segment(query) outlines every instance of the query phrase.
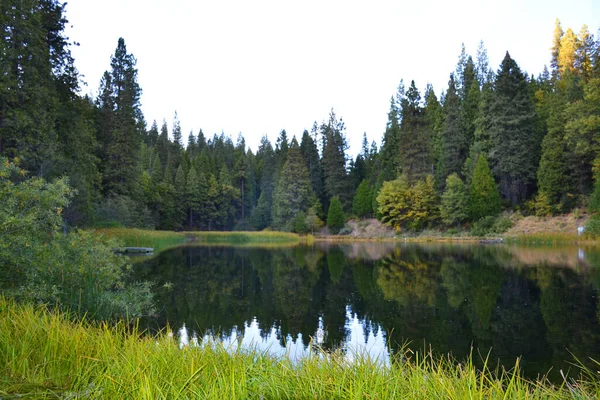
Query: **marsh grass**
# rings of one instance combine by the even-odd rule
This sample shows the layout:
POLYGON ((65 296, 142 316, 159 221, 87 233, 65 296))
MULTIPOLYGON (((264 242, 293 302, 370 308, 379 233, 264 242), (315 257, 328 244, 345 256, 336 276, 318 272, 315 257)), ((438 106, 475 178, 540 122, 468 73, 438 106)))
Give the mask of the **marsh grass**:
POLYGON ((127 228, 106 228, 102 229, 97 229, 95 232, 103 235, 109 238, 116 238, 124 247, 152 247, 156 253, 168 248, 177 246, 185 243, 187 239, 185 234, 180 232, 166 231, 157 231, 137 229, 127 228))
POLYGON ((577 234, 557 232, 553 233, 539 233, 525 234, 505 237, 505 242, 510 243, 532 245, 567 245, 595 242, 586 236, 577 236, 577 234))
POLYGON ((171 335, 146 336, 122 322, 115 325, 90 322, 29 305, 17 305, 13 301, 0 298, 0 378, 0 398, 50 398, 163 399, 196 398, 241 399, 249 398, 270 399, 412 398, 416 399, 597 398, 600 392, 596 374, 586 370, 588 380, 578 381, 566 379, 562 385, 554 385, 542 379, 532 382, 520 378, 518 361, 511 371, 490 370, 485 362, 482 371, 477 370, 471 361, 459 363, 449 357, 436 357, 430 351, 424 354, 406 352, 395 357, 389 367, 367 357, 356 354, 352 363, 341 353, 311 352, 312 356, 295 363, 287 357, 276 358, 258 350, 228 349, 219 344, 181 348, 171 335))
POLYGON ((262 243, 266 244, 270 243, 275 244, 279 244, 300 243, 300 236, 294 233, 270 231, 252 232, 237 231, 233 232, 203 232, 186 232, 185 234, 189 237, 193 238, 195 241, 213 244, 245 244, 262 243))

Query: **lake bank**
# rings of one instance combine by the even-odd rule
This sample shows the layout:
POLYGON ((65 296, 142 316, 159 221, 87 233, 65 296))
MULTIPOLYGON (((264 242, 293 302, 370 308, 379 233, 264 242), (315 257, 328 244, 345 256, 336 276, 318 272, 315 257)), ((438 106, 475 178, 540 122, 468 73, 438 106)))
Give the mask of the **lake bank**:
POLYGON ((0 326, 0 363, 3 367, 0 379, 0 394, 12 397, 31 396, 39 398, 61 397, 146 398, 175 398, 190 397, 213 398, 432 398, 596 398, 600 393, 600 387, 595 380, 569 378, 559 385, 553 385, 543 379, 529 381, 519 377, 519 362, 512 371, 497 370, 487 364, 480 373, 469 359, 458 362, 449 357, 435 357, 430 354, 408 353, 396 356, 388 368, 372 360, 356 354, 352 363, 339 352, 323 356, 317 351, 314 356, 295 364, 285 357, 275 358, 257 350, 245 349, 231 350, 219 345, 181 348, 169 333, 148 337, 122 323, 110 325, 71 319, 66 315, 27 305, 17 305, 12 301, 0 298, 0 319, 7 322, 0 326))
POLYGON ((357 234, 343 235, 333 235, 319 234, 302 236, 294 233, 273 231, 245 232, 196 231, 192 232, 154 231, 128 228, 95 229, 96 233, 119 240, 124 246, 141 247, 151 247, 156 252, 186 244, 192 244, 265 246, 294 245, 302 243, 325 242, 341 243, 362 242, 422 243, 487 244, 501 243, 531 245, 579 245, 592 246, 600 244, 597 239, 588 236, 562 232, 555 232, 515 233, 514 229, 505 234, 489 236, 473 236, 457 234, 450 234, 443 232, 426 231, 419 233, 373 235, 368 236, 361 232, 357 234))

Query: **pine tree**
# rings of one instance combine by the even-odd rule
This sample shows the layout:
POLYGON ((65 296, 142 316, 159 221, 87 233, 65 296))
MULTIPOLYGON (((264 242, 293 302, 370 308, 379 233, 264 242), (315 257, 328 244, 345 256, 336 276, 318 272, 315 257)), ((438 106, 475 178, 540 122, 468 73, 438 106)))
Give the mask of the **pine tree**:
POLYGON ((493 174, 499 180, 499 189, 504 198, 515 204, 527 199, 534 189, 540 144, 537 140, 534 129, 535 113, 529 90, 527 81, 514 60, 506 53, 495 80, 495 89, 488 114, 490 128, 489 132, 492 144, 492 150, 490 154, 493 174))
POLYGON ((163 120, 159 137, 158 137, 156 146, 156 150, 160 160, 161 166, 166 167, 169 157, 170 150, 171 144, 168 135, 168 129, 167 125, 166 120, 163 120))
POLYGON ((551 61, 550 65, 551 67, 552 77, 555 81, 559 76, 559 58, 561 47, 561 41, 564 35, 564 32, 560 23, 558 17, 555 21, 555 27, 553 35, 553 44, 551 50, 551 61))
POLYGON ((186 174, 185 170, 181 164, 180 164, 177 169, 175 176, 174 185, 174 217, 175 227, 178 229, 182 229, 183 226, 186 219, 187 210, 186 203, 186 189, 187 185, 186 180, 186 174))
POLYGON ((442 132, 444 128, 445 117, 443 109, 435 94, 432 85, 429 84, 426 89, 425 96, 425 106, 424 110, 425 114, 427 129, 431 132, 432 138, 431 153, 432 151, 432 162, 435 166, 435 178, 437 187, 443 187, 445 170, 444 172, 442 159, 443 155, 442 142, 442 132))
POLYGON ((565 123, 563 110, 564 106, 559 100, 555 98, 552 104, 548 121, 548 131, 542 142, 542 153, 539 167, 537 173, 539 194, 544 196, 544 200, 551 206, 556 205, 560 202, 562 196, 570 191, 571 181, 569 178, 569 170, 567 154, 567 147, 564 138, 564 127, 565 123))
POLYGON ((466 187, 460 178, 457 174, 452 174, 447 177, 445 186, 446 188, 441 198, 440 211, 441 219, 445 224, 450 225, 459 224, 467 219, 469 211, 468 194, 466 187))
POLYGON ((293 138, 287 156, 287 160, 280 174, 278 184, 274 194, 273 207, 273 225, 279 229, 290 231, 293 229, 296 218, 301 212, 305 212, 308 208, 313 193, 308 172, 298 144, 295 138, 293 138))
MULTIPOLYGON (((382 145, 380 153, 382 168, 381 172, 384 180, 391 180, 396 177, 400 170, 400 159, 399 155, 400 147, 400 132, 399 111, 393 96, 390 101, 390 109, 388 113, 388 120, 382 141, 382 145)), ((398 89, 403 91, 402 83, 398 89)))
POLYGON ((421 98, 414 81, 411 81, 411 85, 405 95, 401 100, 400 148, 400 166, 402 173, 406 175, 410 181, 416 181, 433 172, 432 145, 431 133, 427 128, 427 123, 424 111, 421 105, 421 98))
POLYGON ((331 200, 328 211, 327 220, 327 226, 331 234, 338 234, 345 224, 345 217, 342 204, 337 196, 334 196, 331 200))
POLYGON ((372 205, 373 201, 372 198, 372 190, 367 181, 364 178, 358 187, 353 202, 353 212, 357 217, 362 218, 366 217, 372 214, 372 205))
POLYGON ((184 204, 187 212, 188 220, 188 226, 191 231, 194 227, 194 215, 200 212, 206 200, 206 181, 203 174, 199 175, 193 166, 188 173, 186 185, 184 192, 184 204))
POLYGON ((558 69, 561 76, 567 71, 565 70, 575 71, 575 70, 580 44, 579 40, 576 34, 569 27, 561 39, 560 44, 560 51, 558 55, 558 69))
POLYGON ((157 140, 158 142, 159 133, 157 124, 156 120, 154 120, 149 131, 148 132, 146 136, 147 140, 147 144, 152 147, 156 146, 157 140))
POLYGON ((469 197, 469 206, 471 219, 475 221, 483 217, 497 214, 500 212, 501 202, 499 192, 489 167, 487 160, 484 155, 480 155, 477 160, 471 181, 469 197))
POLYGON ((319 200, 322 201, 324 195, 323 180, 323 173, 316 143, 306 129, 303 134, 300 146, 300 149, 308 170, 313 191, 319 200))
POLYGON ((450 75, 449 85, 444 105, 444 110, 446 117, 441 136, 441 150, 442 148, 439 171, 439 177, 445 181, 447 176, 454 173, 459 173, 467 156, 468 148, 468 142, 465 133, 465 128, 460 106, 460 100, 456 90, 454 76, 450 75))
POLYGON ((350 208, 350 193, 349 182, 347 178, 346 165, 346 151, 348 147, 345 136, 345 126, 341 118, 339 120, 332 109, 331 111, 328 122, 321 125, 321 132, 323 143, 323 150, 322 163, 324 175, 324 187, 327 198, 338 197, 344 207, 350 208))
POLYGON ((107 195, 128 195, 133 192, 136 181, 135 167, 137 163, 136 156, 142 136, 138 128, 140 120, 142 119, 140 105, 141 90, 137 82, 137 76, 136 61, 133 55, 128 53, 123 38, 119 38, 117 47, 111 59, 110 83, 114 104, 114 123, 111 130, 106 155, 103 182, 107 195))

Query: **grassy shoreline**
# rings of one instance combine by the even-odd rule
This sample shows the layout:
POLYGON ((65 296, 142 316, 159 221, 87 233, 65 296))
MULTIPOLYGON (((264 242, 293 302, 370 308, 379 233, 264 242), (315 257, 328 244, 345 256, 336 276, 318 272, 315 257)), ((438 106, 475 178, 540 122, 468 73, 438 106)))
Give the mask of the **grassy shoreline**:
POLYGON ((575 234, 559 233, 540 233, 512 235, 498 235, 485 237, 436 235, 383 237, 337 236, 301 236, 294 233, 270 231, 254 232, 235 232, 205 231, 183 232, 161 231, 121 228, 96 229, 95 232, 111 238, 115 238, 122 242, 124 246, 143 247, 153 247, 157 252, 186 244, 197 245, 227 245, 250 246, 288 246, 302 243, 323 242, 366 242, 431 243, 455 243, 476 244, 483 240, 492 240, 503 238, 504 243, 530 246, 545 245, 596 245, 600 244, 598 240, 585 235, 579 237, 575 234))
POLYGON ((12 300, 0 299, 0 339, 0 396, 46 398, 138 398, 143 399, 176 398, 421 398, 446 398, 453 399, 476 398, 598 398, 600 387, 596 377, 576 381, 569 378, 559 385, 554 385, 543 379, 532 382, 519 377, 518 362, 512 371, 492 371, 486 367, 479 373, 468 359, 460 364, 448 357, 436 358, 430 354, 404 354, 387 367, 360 355, 351 363, 338 353, 324 355, 318 353, 295 364, 286 357, 278 359, 260 351, 244 349, 231 350, 219 345, 181 348, 169 333, 150 338, 122 323, 111 325, 74 319, 66 315, 30 305, 17 305, 12 300))

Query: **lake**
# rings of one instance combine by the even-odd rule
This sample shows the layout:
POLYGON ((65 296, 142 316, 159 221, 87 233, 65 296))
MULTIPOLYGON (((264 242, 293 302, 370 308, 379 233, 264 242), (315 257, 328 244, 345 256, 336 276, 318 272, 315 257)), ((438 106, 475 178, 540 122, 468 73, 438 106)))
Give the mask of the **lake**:
POLYGON ((275 247, 187 246, 165 251, 135 264, 135 279, 154 281, 158 315, 142 320, 142 326, 152 331, 170 326, 183 346, 210 340, 219 340, 232 347, 257 347, 275 355, 301 359, 316 347, 344 351, 348 358, 366 354, 386 364, 391 354, 407 351, 432 351, 464 360, 472 351, 475 364, 481 365, 489 352, 489 365, 513 367, 518 356, 525 376, 530 377, 548 373, 553 381, 560 377, 559 370, 576 372, 572 364, 576 356, 587 365, 593 365, 589 358, 600 359, 600 313, 598 293, 600 286, 600 249, 569 247, 521 247, 502 244, 484 245, 431 245, 365 242, 336 244, 317 242, 313 246, 275 247))

